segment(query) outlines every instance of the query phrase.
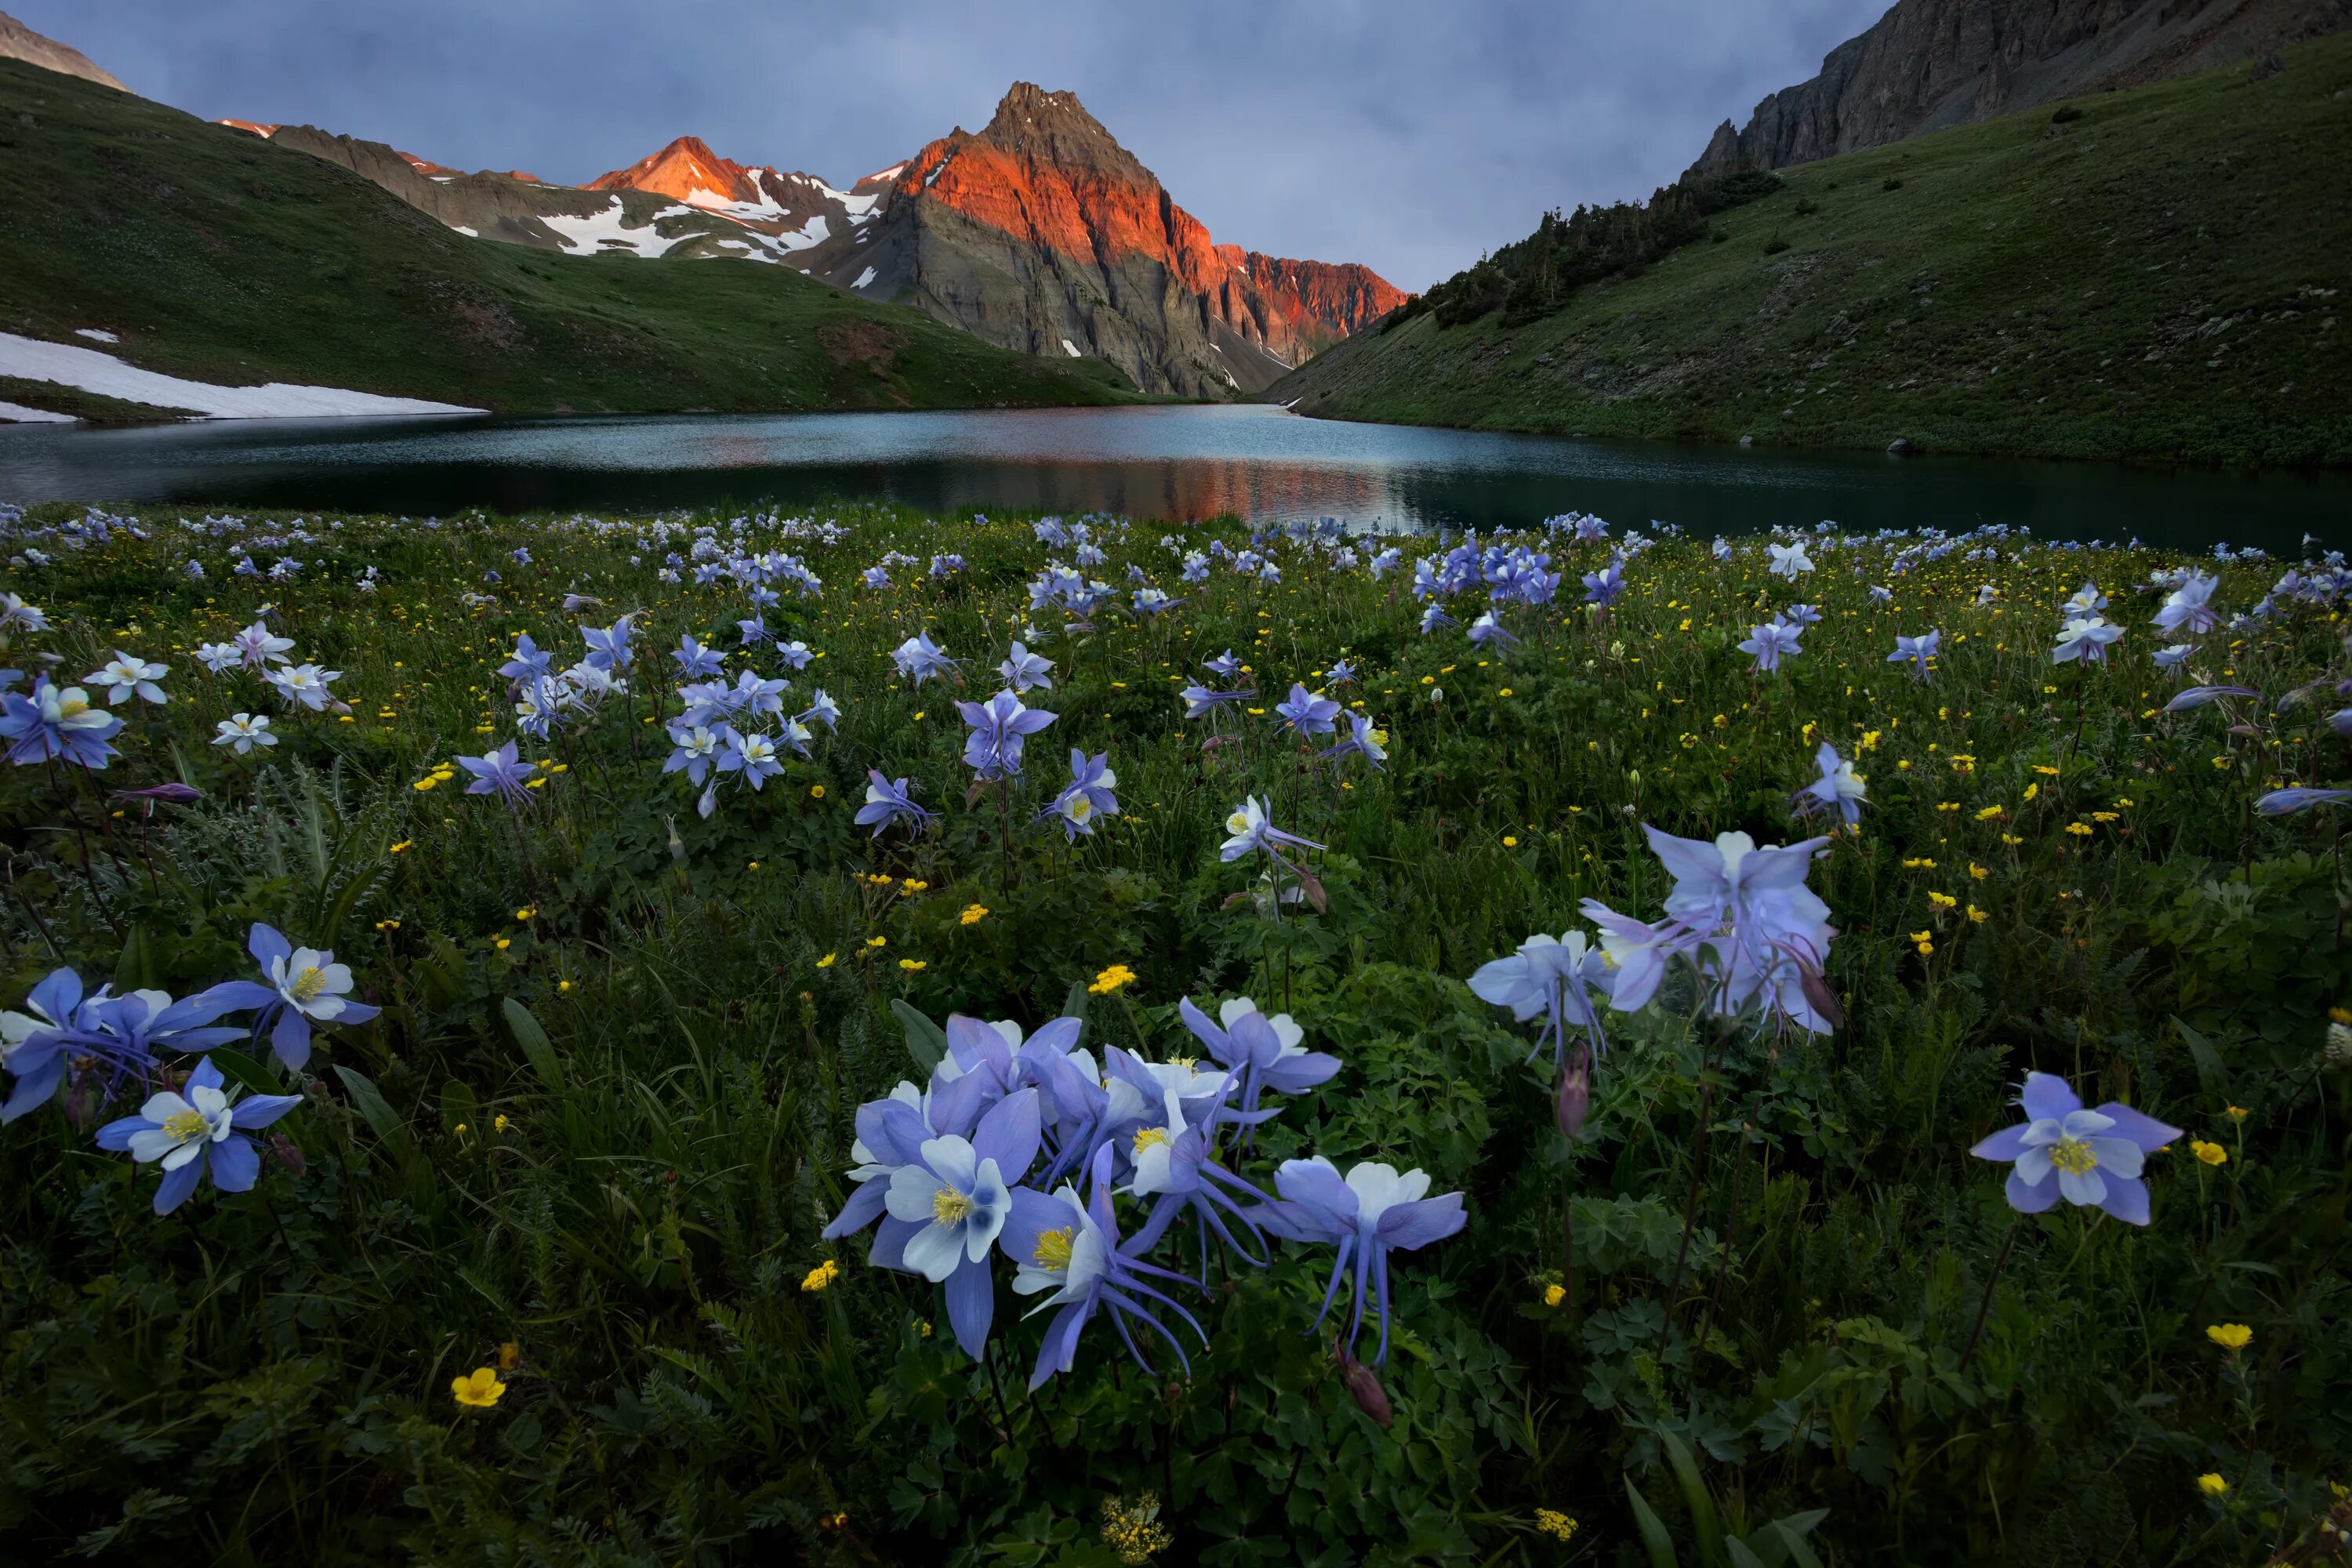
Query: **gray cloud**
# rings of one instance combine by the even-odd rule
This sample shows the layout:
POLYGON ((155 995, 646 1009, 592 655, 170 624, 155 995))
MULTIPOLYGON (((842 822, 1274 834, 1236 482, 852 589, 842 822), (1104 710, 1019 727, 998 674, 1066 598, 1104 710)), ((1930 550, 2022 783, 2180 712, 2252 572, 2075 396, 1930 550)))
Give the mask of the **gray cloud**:
POLYGON ((1641 196, 1686 166, 1720 119, 1743 121, 1759 97, 1811 75, 1826 49, 1874 21, 1885 0, 1461 0, 1450 6, 1388 0, 1209 0, 1155 6, 1057 0, 407 0, 396 6, 310 0, 5 0, 25 24, 80 48, 137 91, 205 117, 315 123, 462 167, 520 167, 571 184, 626 164, 678 134, 699 134, 723 155, 847 179, 893 163, 956 124, 977 130, 1013 79, 1071 90, 1221 239, 1278 255, 1366 262, 1401 286, 1418 289, 1529 229, 1543 208, 1641 196))

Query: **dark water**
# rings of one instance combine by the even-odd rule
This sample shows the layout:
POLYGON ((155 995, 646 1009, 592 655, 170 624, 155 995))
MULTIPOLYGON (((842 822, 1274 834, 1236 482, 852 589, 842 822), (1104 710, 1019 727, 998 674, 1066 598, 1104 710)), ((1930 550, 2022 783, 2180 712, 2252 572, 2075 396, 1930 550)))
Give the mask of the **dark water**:
POLYGON ((2305 532, 2352 545, 2352 474, 2243 476, 2104 465, 1772 451, 1728 447, 1525 437, 1313 420, 1261 405, 1029 412, 211 422, 118 428, 46 426, 0 427, 0 500, 79 500, 439 514, 466 507, 626 510, 762 501, 790 510, 834 499, 887 498, 932 510, 1038 509, 1191 520, 1228 511, 1275 523, 1329 517, 1389 529, 1523 524, 1571 510, 1624 524, 1665 520, 1702 533, 1834 521, 1851 529, 2021 523, 2047 537, 2128 539, 2199 548, 2221 541, 2291 552, 2305 532))

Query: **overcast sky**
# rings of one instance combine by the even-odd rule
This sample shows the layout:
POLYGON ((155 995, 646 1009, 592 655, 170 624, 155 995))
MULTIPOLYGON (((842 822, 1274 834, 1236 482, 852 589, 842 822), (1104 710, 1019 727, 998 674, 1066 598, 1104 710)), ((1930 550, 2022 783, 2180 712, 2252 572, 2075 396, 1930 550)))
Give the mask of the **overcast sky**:
POLYGON ((737 162, 803 169, 840 184, 898 161, 957 124, 977 131, 1013 79, 1072 90, 1220 240, 1292 258, 1363 261, 1402 288, 1420 289, 1532 227, 1544 207, 1644 195, 1685 168, 1723 118, 1743 122, 1760 96, 1813 75, 1827 49, 1874 22, 1888 0, 0 0, 28 26, 79 47, 135 91, 205 117, 314 123, 461 167, 522 168, 562 183, 582 183, 690 132, 737 162))

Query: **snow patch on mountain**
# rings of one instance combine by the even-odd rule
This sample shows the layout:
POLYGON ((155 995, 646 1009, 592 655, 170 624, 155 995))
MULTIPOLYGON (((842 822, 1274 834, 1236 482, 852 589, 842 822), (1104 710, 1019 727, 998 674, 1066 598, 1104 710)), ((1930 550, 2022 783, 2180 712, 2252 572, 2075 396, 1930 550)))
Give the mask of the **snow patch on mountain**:
POLYGON ((226 386, 184 379, 141 369, 100 351, 0 332, 0 375, 56 384, 119 399, 161 407, 185 408, 214 417, 299 417, 354 416, 474 414, 483 409, 321 386, 273 383, 258 386, 226 386))

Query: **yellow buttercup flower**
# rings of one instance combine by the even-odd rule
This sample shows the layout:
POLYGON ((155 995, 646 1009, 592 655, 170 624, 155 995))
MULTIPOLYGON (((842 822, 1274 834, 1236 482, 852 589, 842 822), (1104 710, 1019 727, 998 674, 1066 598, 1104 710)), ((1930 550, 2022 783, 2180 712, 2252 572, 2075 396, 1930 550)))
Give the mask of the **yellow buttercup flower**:
POLYGON ((2218 1167, 2227 1163, 2229 1156, 2227 1150, 2219 1144, 2200 1140, 2194 1140, 2191 1143, 2191 1152, 2198 1160, 2206 1165, 2218 1167))
POLYGON ((457 1404, 467 1408, 488 1408, 497 1405, 507 1390, 508 1384, 500 1379, 496 1370, 487 1365, 453 1380, 452 1392, 457 1404))
POLYGON ((2252 1331, 2249 1326, 2236 1323, 2221 1323, 2209 1326, 2206 1331, 2207 1337, 2213 1342, 2231 1352, 2242 1350, 2251 1342, 2252 1331))
POLYGON ((804 1292, 820 1292, 831 1285, 837 1278, 840 1272, 836 1261, 828 1258, 808 1272, 801 1281, 800 1289, 804 1292))
POLYGON ((2231 1489, 2229 1481, 2218 1473, 2210 1472, 2200 1476, 2197 1480, 2197 1485, 2200 1492, 2209 1497, 2218 1498, 2225 1494, 2231 1489))
POLYGON ((834 965, 837 957, 837 952, 829 952, 818 960, 815 966, 821 969, 828 968, 834 965))
POLYGON ((1544 1304, 1549 1308, 1558 1308, 1565 1300, 1566 1293, 1563 1285, 1554 1283, 1547 1286, 1543 1293, 1544 1304))

